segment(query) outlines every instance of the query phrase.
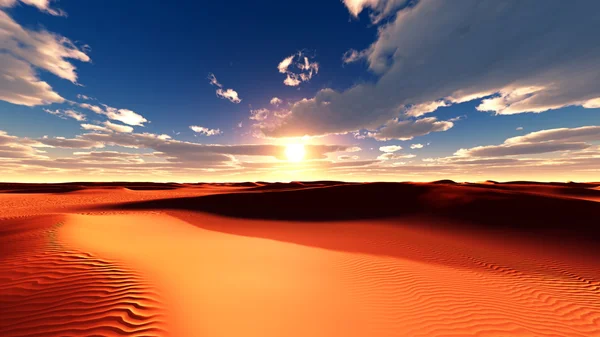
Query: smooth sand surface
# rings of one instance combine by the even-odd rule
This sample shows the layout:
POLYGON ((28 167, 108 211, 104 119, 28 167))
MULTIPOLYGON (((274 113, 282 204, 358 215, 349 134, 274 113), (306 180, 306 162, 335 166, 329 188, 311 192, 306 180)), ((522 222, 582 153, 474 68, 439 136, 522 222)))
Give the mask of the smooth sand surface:
MULTIPOLYGON (((185 186, 167 191, 141 186, 139 190, 90 188, 62 193, 0 194, 0 336, 600 336, 600 263, 595 246, 577 245, 550 236, 537 239, 509 226, 510 230, 464 226, 453 213, 425 214, 417 213, 383 218, 323 220, 323 214, 307 208, 304 220, 274 219, 261 213, 271 207, 258 202, 279 200, 284 204, 299 195, 278 185, 274 190, 286 192, 242 192, 257 185, 241 186, 185 186), (208 205, 225 200, 235 216, 224 216, 225 211, 190 210, 190 205, 208 205), (235 193, 236 198, 211 194, 235 193)), ((490 199, 496 204, 506 196, 521 201, 523 191, 501 191, 483 195, 474 189, 443 185, 418 196, 419 201, 431 194, 457 210, 471 200, 490 199)), ((567 197, 562 193, 549 201, 540 197, 525 199, 543 206, 571 198, 583 216, 573 215, 568 228, 582 228, 599 203, 567 197)), ((297 205, 275 215, 282 217, 303 209, 297 205)), ((551 212, 560 221, 569 210, 551 212)), ((311 185, 310 197, 319 188, 311 185)), ((551 218, 541 221, 556 226, 551 218)), ((530 229, 540 231, 536 223, 530 229)), ((358 218, 368 213, 356 213, 358 218)))

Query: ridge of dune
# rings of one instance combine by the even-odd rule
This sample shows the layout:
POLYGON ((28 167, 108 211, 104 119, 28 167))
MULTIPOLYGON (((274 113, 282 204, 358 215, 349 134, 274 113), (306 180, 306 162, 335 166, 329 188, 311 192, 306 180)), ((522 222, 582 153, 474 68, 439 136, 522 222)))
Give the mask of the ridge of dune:
POLYGON ((165 302, 177 311, 179 335, 236 336, 422 336, 561 336, 600 337, 600 269, 594 260, 557 247, 553 252, 543 245, 530 245, 527 240, 520 241, 427 227, 428 219, 342 221, 318 223, 234 219, 188 211, 177 211, 166 214, 143 214, 132 212, 108 215, 71 215, 60 232, 63 239, 78 247, 106 256, 113 256, 138 266, 158 284, 168 289, 165 302), (109 236, 113 241, 110 246, 101 243, 109 236), (134 243, 128 239, 139 233, 134 243))
POLYGON ((163 336, 167 334, 164 311, 160 302, 160 296, 142 275, 118 263, 100 258, 83 251, 70 249, 57 240, 57 232, 66 218, 61 215, 29 217, 1 221, 0 242, 0 324, 0 337, 33 336, 163 336))

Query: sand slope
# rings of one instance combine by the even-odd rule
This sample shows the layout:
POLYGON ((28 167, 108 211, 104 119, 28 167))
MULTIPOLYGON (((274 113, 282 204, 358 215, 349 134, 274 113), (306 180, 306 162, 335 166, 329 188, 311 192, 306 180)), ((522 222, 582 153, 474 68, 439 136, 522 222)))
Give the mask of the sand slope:
POLYGON ((527 182, 466 184, 444 181, 433 184, 346 184, 331 182, 280 184, 129 184, 72 184, 19 186, 11 183, 0 196, 0 336, 437 336, 571 336, 600 337, 600 233, 597 219, 600 203, 596 202, 597 184, 531 184, 527 182))
POLYGON ((170 215, 143 214, 83 215, 69 216, 59 236, 76 246, 135 265, 165 290, 165 305, 174 310, 173 332, 177 335, 238 336, 576 336, 600 336, 600 270, 593 256, 574 254, 562 248, 547 252, 548 247, 517 240, 509 242, 497 238, 432 228, 422 229, 424 219, 408 219, 401 221, 352 221, 311 224, 304 223, 231 219, 190 212, 175 212, 170 215), (106 236, 112 239, 112 246, 102 244, 106 236))
POLYGON ((0 235, 1 254, 0 261, 0 337, 24 336, 166 336, 164 314, 155 291, 141 275, 118 264, 81 251, 69 249, 57 241, 56 235, 65 216, 44 216, 14 220, 5 220, 2 224, 2 229, 11 228, 0 235))

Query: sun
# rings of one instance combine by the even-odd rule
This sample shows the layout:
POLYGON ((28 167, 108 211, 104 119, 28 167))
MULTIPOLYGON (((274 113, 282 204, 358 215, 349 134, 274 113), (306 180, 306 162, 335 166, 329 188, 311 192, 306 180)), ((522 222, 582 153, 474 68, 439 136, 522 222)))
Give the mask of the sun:
POLYGON ((305 155, 305 149, 303 144, 288 144, 285 151, 286 158, 287 156, 288 161, 293 162, 298 162, 302 161, 305 155))

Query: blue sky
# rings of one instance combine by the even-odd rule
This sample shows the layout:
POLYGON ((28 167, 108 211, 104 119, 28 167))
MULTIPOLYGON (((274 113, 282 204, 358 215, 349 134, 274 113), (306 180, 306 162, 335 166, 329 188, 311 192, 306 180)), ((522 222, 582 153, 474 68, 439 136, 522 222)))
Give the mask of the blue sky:
POLYGON ((561 1, 549 1, 544 9, 517 1, 442 3, 436 1, 370 0, 219 2, 178 1, 155 4, 139 1, 30 1, 8 0, 2 3, 3 52, 0 66, 4 80, 0 84, 0 165, 8 181, 128 180, 187 181, 294 180, 329 179, 354 180, 418 180, 453 179, 462 181, 527 179, 538 180, 600 180, 600 114, 600 48, 593 43, 600 21, 592 15, 600 6, 591 2, 575 8, 561 1), (289 144, 304 144, 305 156, 299 163, 285 155, 289 144))

